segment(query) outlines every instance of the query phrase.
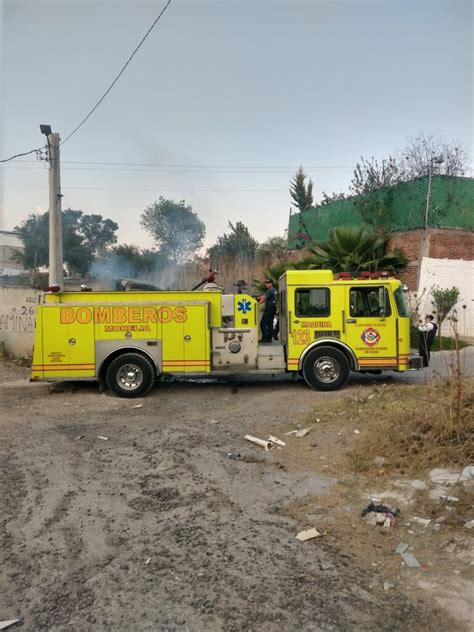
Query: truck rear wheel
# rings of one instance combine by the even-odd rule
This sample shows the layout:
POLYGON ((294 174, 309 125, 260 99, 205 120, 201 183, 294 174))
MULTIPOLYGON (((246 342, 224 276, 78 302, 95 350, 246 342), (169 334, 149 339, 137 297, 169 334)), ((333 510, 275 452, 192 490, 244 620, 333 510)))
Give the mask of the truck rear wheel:
POLYGON ((346 356, 343 352, 331 347, 321 347, 309 352, 303 363, 303 376, 308 385, 314 389, 326 391, 336 390, 345 384, 349 375, 349 363, 346 356))
POLYGON ((156 376, 156 372, 151 361, 144 356, 137 353, 125 353, 113 359, 108 367, 106 373, 106 381, 107 385, 112 392, 121 397, 132 398, 142 396, 149 392, 155 382, 156 376))

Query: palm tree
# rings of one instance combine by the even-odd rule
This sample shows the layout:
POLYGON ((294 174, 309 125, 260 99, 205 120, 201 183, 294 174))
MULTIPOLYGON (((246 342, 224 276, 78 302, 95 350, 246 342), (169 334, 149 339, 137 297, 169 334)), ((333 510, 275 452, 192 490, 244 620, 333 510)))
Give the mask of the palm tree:
POLYGON ((327 242, 316 242, 308 248, 310 254, 295 265, 299 269, 329 269, 335 272, 379 271, 384 270, 394 272, 404 269, 409 261, 401 248, 388 251, 389 236, 381 235, 368 231, 363 228, 357 229, 345 227, 340 227, 331 231, 330 237, 327 242))
MULTIPOLYGON (((281 262, 275 264, 264 270, 264 278, 272 279, 274 287, 278 290, 279 286, 279 279, 282 274, 293 267, 292 263, 288 262, 281 262)), ((264 293, 266 288, 263 280, 258 279, 254 279, 252 284, 259 294, 260 295, 264 293)))

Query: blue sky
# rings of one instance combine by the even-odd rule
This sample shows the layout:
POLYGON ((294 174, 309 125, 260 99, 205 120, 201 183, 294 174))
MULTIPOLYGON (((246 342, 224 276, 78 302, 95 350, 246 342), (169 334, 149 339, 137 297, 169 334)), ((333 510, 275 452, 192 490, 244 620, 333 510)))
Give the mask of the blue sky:
MULTIPOLYGON (((63 206, 99 213, 120 223, 119 241, 149 246, 153 242, 138 224, 142 210, 161 195, 190 202, 207 225, 207 245, 226 230, 228 220, 245 222, 258 240, 282 233, 287 226, 290 203, 287 183, 300 163, 313 180, 317 199, 323 191, 347 191, 353 167, 361 155, 382 158, 404 146, 406 138, 426 129, 460 141, 472 153, 472 5, 462 0, 299 1, 295 0, 174 0, 104 103, 84 126, 62 148, 63 206)), ((48 123, 64 138, 94 105, 163 6, 165 0, 141 1, 102 0, 0 0, 0 158, 42 145, 39 123, 48 123)), ((20 162, 10 162, 1 169, 0 228, 11 229, 33 211, 48 208, 46 166, 29 157, 20 162)))

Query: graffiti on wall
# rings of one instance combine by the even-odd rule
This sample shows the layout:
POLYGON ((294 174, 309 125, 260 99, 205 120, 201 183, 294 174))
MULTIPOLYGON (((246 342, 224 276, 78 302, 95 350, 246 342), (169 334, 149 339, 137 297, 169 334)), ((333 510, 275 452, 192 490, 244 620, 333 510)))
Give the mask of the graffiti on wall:
POLYGON ((16 306, 0 306, 0 332, 19 333, 33 333, 35 328, 36 308, 36 297, 29 296, 25 299, 24 304, 16 306))

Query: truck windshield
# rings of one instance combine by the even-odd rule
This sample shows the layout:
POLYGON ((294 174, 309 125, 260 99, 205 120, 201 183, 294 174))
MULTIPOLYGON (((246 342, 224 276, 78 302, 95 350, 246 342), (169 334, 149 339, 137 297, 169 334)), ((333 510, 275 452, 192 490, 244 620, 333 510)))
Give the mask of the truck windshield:
POLYGON ((398 313, 400 317, 408 317, 409 315, 408 309, 403 290, 399 287, 395 290, 394 294, 397 307, 398 313))

